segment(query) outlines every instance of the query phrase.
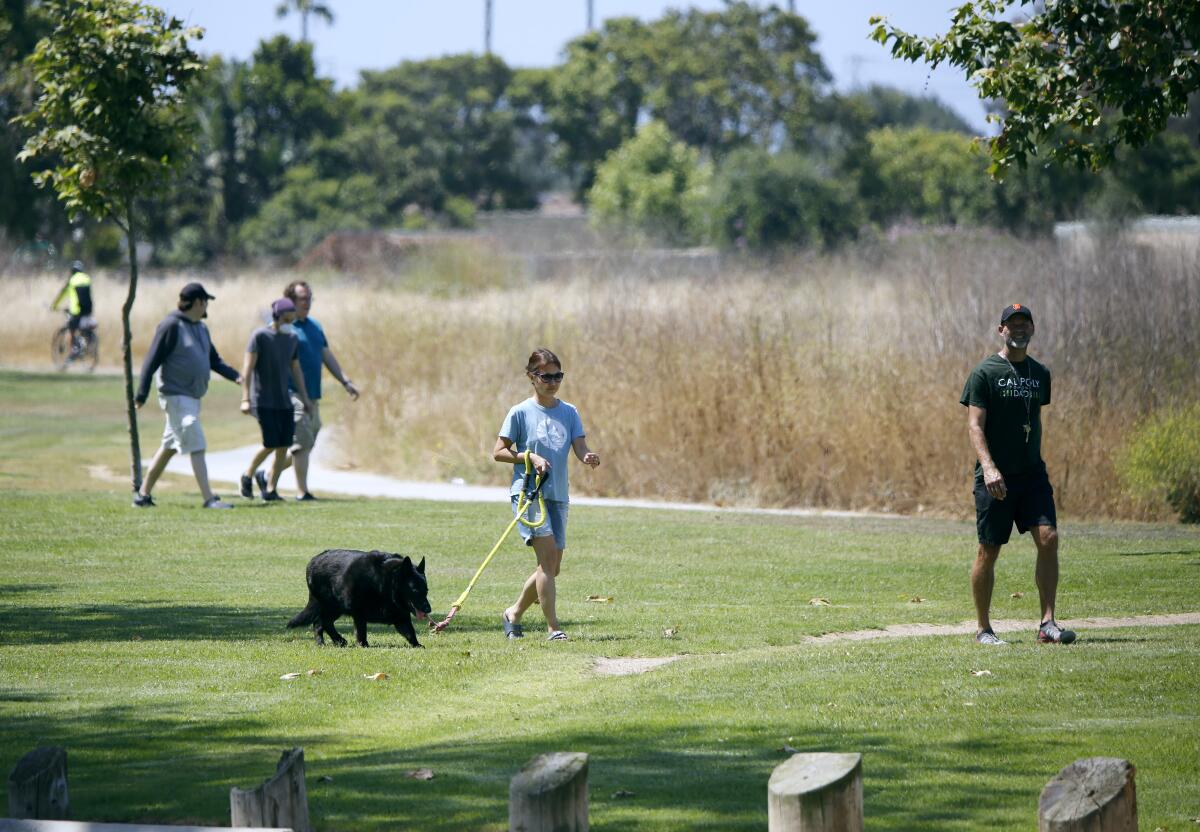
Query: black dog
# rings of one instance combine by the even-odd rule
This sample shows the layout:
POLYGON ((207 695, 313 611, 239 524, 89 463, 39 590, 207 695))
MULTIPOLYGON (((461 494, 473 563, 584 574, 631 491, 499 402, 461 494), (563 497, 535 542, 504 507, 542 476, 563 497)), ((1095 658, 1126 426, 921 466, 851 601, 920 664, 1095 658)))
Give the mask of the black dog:
POLYGON ((425 575, 425 558, 415 568, 410 557, 385 552, 337 549, 325 551, 312 558, 305 571, 310 596, 306 607, 287 624, 288 629, 313 624, 317 645, 323 645, 326 632, 338 647, 348 644, 333 625, 341 615, 350 615, 354 620, 356 640, 360 646, 367 647, 366 623, 390 623, 415 647, 420 647, 412 621, 412 614, 424 620, 431 610, 427 597, 428 587, 425 575))

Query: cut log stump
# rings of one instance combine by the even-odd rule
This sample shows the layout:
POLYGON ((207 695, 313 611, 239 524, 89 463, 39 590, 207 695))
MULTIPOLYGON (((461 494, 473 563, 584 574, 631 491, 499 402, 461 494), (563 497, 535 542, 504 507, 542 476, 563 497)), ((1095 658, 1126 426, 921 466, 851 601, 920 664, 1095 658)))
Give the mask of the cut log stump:
POLYGON ((1077 760, 1060 771, 1043 789, 1039 802, 1039 832, 1138 832, 1135 786, 1135 767, 1129 762, 1120 758, 1095 757, 1077 760))
POLYGON ((245 790, 235 787, 230 790, 231 826, 255 828, 289 828, 297 832, 311 832, 307 802, 303 748, 294 748, 283 753, 279 761, 276 774, 256 789, 245 790))
POLYGON ((509 824, 510 832, 587 832, 589 827, 587 778, 588 768, 588 754, 579 752, 557 752, 539 755, 526 764, 510 783, 509 824))
POLYGON ((33 819, 60 820, 69 818, 69 800, 66 749, 59 747, 39 747, 28 753, 17 763, 8 779, 8 816, 15 819, 33 819))
POLYGON ((863 832, 863 797, 861 753, 798 753, 774 769, 768 783, 768 832, 863 832))

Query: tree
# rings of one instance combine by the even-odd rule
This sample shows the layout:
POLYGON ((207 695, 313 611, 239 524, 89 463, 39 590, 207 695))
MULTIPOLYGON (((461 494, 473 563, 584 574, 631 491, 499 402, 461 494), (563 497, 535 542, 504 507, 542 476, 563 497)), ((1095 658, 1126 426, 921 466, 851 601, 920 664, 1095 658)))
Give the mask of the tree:
POLYGON ((1118 146, 1141 147, 1166 127, 1169 118, 1187 113, 1189 95, 1200 87, 1200 2, 1188 0, 1062 0, 1042 4, 1031 0, 967 0, 955 13, 948 33, 934 37, 915 36, 888 24, 885 18, 872 17, 873 39, 891 47, 892 55, 912 61, 924 60, 935 68, 944 62, 963 70, 984 98, 1003 100, 1004 112, 988 116, 1002 125, 999 135, 985 140, 991 155, 991 173, 999 179, 1014 164, 1022 166, 1043 147, 1055 161, 1100 169, 1112 163, 1118 146), (1028 18, 1013 23, 1002 18, 1012 6, 1032 6, 1028 18))
POLYGON ((330 8, 317 0, 283 0, 276 8, 276 14, 278 18, 283 18, 294 12, 300 15, 301 21, 301 43, 309 43, 308 28, 309 16, 315 16, 321 19, 328 25, 332 25, 334 16, 330 8))
POLYGON ((994 218, 996 184, 986 176, 984 158, 971 152, 971 139, 961 134, 916 127, 912 128, 884 128, 868 134, 869 151, 862 184, 863 196, 876 221, 884 225, 900 219, 942 225, 980 225, 994 218))
POLYGON ((204 65, 188 43, 204 34, 200 28, 188 28, 153 6, 132 0, 47 0, 45 8, 55 26, 37 45, 28 60, 41 91, 31 111, 18 120, 33 132, 19 156, 19 160, 54 158, 53 167, 34 175, 36 185, 52 187, 70 213, 112 219, 126 234, 130 274, 128 293, 122 309, 124 374, 134 491, 140 487, 142 474, 132 376, 130 315, 136 296, 138 276, 136 199, 164 189, 172 172, 189 150, 189 127, 184 97, 204 65))
POLYGON ((587 190, 602 159, 634 134, 638 125, 651 118, 664 122, 674 136, 715 158, 746 144, 775 148, 782 143, 797 147, 807 146, 818 123, 814 109, 830 77, 815 49, 816 36, 803 18, 740 0, 731 0, 720 11, 670 11, 660 19, 646 24, 632 18, 606 19, 601 30, 586 34, 568 43, 565 63, 554 75, 546 121, 562 145, 564 160, 576 173, 582 192, 587 190))

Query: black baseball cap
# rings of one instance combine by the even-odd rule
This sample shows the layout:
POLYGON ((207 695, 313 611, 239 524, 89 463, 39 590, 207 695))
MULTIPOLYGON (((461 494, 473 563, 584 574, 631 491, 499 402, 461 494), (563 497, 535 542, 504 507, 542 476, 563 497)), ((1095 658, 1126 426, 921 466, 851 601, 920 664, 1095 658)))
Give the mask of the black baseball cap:
POLYGON ((1002 325, 1011 317, 1015 315, 1023 315, 1027 317, 1032 324, 1033 318, 1031 310, 1025 305, 1019 303, 1015 303, 1006 307, 1001 314, 1000 323, 1002 325))
POLYGON ((215 296, 209 294, 201 284, 197 282, 193 282, 184 286, 181 290, 179 296, 181 300, 186 300, 206 299, 210 300, 215 299, 215 296))

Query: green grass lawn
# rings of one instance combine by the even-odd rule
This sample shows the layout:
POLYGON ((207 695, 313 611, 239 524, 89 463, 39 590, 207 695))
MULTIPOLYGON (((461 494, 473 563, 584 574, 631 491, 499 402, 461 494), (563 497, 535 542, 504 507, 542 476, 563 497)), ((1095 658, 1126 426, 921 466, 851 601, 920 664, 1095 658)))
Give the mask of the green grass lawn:
MULTIPOLYGON (((444 613, 509 520, 506 506, 330 499, 312 505, 241 505, 233 512, 203 512, 191 481, 181 477, 150 512, 129 508, 127 486, 90 477, 87 466, 128 469, 119 379, 0 374, 0 773, 37 744, 62 744, 69 752, 72 810, 78 820, 229 823, 228 787, 256 785, 271 774, 283 748, 305 747, 310 813, 318 830, 506 828, 507 782, 525 761, 542 751, 577 750, 590 753, 591 822, 595 829, 762 829, 766 823, 766 778, 792 749, 863 752, 867 829, 1034 829, 1039 790, 1061 767, 1082 756, 1121 756, 1136 764, 1141 828, 1187 829, 1200 811, 1200 626, 1089 630, 1071 647, 1036 646, 1032 544, 1016 541, 998 567, 995 616, 1031 622, 1007 649, 982 649, 967 636, 808 644, 804 636, 908 622, 951 623, 972 617, 966 575, 974 544, 971 523, 906 519, 850 520, 575 507, 559 594, 560 615, 572 642, 503 641, 498 618, 533 562, 513 536, 493 562, 446 634, 421 636, 426 650, 411 650, 397 633, 371 626, 372 649, 317 649, 308 634, 282 626, 305 603, 304 566, 326 547, 378 548, 427 556, 434 610, 444 613), (673 656, 683 659, 643 675, 607 678, 592 671, 597 657, 673 656), (436 773, 427 783, 403 775, 424 766, 436 773), (322 673, 284 682, 280 675, 311 669, 322 673), (587 602, 588 595, 613 596, 611 605, 587 602)), ((1186 526, 1063 523, 1061 618, 1200 610, 1200 532, 1186 526)), ((236 389, 217 380, 205 405, 205 431, 218 449, 254 441, 236 407, 236 389)), ((161 417, 155 408, 143 417, 144 445, 153 450, 161 417)), ((536 609, 525 619, 533 637, 541 620, 536 609)))

